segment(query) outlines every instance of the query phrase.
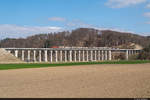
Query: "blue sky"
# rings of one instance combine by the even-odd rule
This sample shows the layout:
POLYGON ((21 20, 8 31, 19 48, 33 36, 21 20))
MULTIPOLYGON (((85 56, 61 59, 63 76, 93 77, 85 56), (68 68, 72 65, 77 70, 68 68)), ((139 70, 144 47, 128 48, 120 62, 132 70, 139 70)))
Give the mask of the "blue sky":
POLYGON ((150 35, 150 0, 0 0, 0 39, 8 37, 25 37, 31 35, 40 33, 55 32, 66 30, 69 30, 81 27, 90 27, 100 29, 110 29, 114 30, 132 32, 143 35, 150 35))

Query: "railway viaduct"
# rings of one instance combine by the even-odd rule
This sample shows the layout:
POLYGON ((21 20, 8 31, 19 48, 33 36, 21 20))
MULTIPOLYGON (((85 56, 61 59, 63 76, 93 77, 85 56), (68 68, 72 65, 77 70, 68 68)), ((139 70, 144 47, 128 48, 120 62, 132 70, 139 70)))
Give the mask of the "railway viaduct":
POLYGON ((117 52, 120 53, 124 53, 125 59, 128 60, 130 55, 133 55, 138 53, 142 50, 134 49, 120 49, 105 47, 67 47, 63 48, 4 48, 6 51, 12 54, 16 57, 22 60, 22 61, 29 62, 51 62, 49 63, 58 62, 81 62, 98 61, 102 61, 113 60, 112 54, 117 52))

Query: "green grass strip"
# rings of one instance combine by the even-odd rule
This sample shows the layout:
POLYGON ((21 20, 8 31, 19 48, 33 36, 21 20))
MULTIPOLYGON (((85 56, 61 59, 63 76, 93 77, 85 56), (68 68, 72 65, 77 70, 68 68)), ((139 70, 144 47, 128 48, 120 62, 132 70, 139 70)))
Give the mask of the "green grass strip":
POLYGON ((150 60, 136 60, 134 61, 111 61, 97 62, 79 62, 65 63, 52 63, 54 64, 46 63, 29 63, 15 64, 0 64, 0 70, 17 69, 26 68, 38 68, 47 67, 51 67, 66 66, 70 66, 81 65, 85 65, 100 64, 139 64, 150 63, 150 60))

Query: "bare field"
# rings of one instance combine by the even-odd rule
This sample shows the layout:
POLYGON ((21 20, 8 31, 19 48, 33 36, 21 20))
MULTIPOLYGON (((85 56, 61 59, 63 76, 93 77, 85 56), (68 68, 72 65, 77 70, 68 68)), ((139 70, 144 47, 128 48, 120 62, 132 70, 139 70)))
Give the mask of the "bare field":
POLYGON ((5 70, 1 70, 0 73, 0 98, 16 98, 21 97, 28 98, 26 97, 33 98, 56 98, 54 97, 61 98, 73 98, 71 97, 80 98, 121 98, 150 98, 150 64, 121 64, 123 65, 115 64, 110 65, 108 64, 106 65, 91 65, 63 67, 57 67, 41 68, 25 69, 5 70))

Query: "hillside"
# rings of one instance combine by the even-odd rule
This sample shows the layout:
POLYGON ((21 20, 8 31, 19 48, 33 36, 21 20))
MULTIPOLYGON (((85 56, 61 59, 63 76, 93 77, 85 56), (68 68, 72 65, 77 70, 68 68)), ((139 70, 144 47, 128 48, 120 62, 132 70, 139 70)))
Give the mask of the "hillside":
POLYGON ((98 30, 90 28, 81 28, 68 32, 70 31, 59 32, 57 33, 41 34, 36 35, 25 38, 13 39, 9 38, 1 40, 0 43, 0 47, 9 47, 28 48, 41 48, 55 46, 72 46, 93 47, 93 46, 100 47, 105 47, 103 46, 109 47, 128 48, 132 48, 139 47, 141 48, 150 45, 150 40, 149 36, 141 36, 136 34, 119 32, 108 30, 98 30))

